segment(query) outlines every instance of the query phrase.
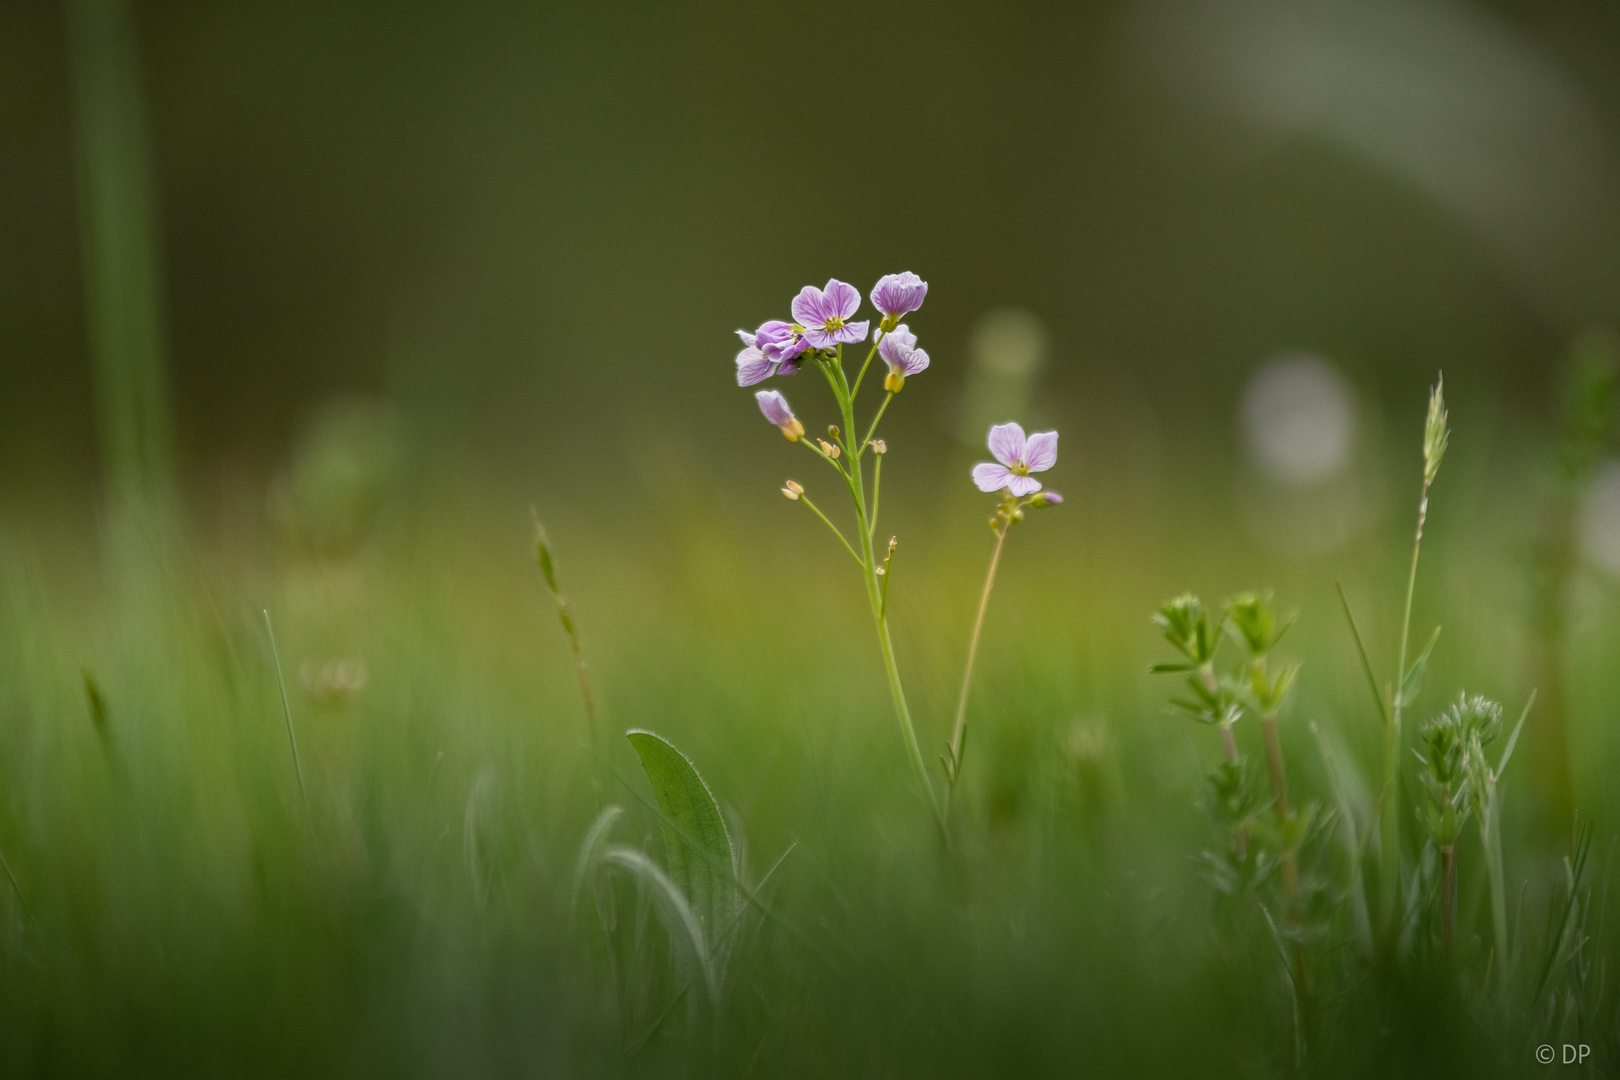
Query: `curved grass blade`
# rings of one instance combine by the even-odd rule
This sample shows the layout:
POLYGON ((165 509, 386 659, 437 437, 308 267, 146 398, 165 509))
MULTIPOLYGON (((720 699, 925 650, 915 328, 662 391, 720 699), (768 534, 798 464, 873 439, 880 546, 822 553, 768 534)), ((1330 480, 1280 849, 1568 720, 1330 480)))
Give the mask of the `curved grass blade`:
POLYGON ((711 961, 703 928, 692 906, 669 876, 641 851, 616 844, 604 850, 601 861, 624 871, 637 881, 653 899, 663 917, 672 948, 678 959, 678 966, 701 977, 710 1002, 718 1002, 719 982, 715 966, 711 961))
POLYGON ((571 908, 577 912, 580 895, 594 868, 600 861, 612 827, 623 812, 622 808, 614 803, 603 809, 591 826, 582 842, 576 863, 571 892, 571 908))

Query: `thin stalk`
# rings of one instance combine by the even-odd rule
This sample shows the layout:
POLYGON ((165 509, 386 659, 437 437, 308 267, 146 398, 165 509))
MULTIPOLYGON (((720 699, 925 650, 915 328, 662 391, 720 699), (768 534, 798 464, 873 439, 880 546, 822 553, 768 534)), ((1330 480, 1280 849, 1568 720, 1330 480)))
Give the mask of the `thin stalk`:
POLYGON ((1239 759, 1238 750, 1235 741, 1232 723, 1223 720, 1219 725, 1224 750, 1227 761, 1232 764, 1237 764, 1239 759))
MULTIPOLYGON (((852 455, 845 476, 856 512, 863 575, 893 702, 903 738, 924 798, 942 831, 945 822, 940 807, 936 801, 901 682, 886 618, 885 606, 878 586, 877 563, 874 553, 859 453, 852 455)), ((840 346, 837 358, 822 367, 833 386, 846 430, 855 430, 853 397, 842 371, 840 346)))
POLYGON ((951 759, 944 799, 945 814, 949 812, 950 800, 962 766, 966 729, 966 713, 972 674, 985 616, 1009 525, 1005 525, 999 529, 980 599, 970 640, 949 750, 951 759))
POLYGON ((857 553, 834 523, 809 499, 808 495, 800 494, 798 501, 802 502, 826 524, 853 559, 864 568, 861 556, 857 553))
POLYGON ((1452 958, 1454 939, 1454 901, 1456 866, 1456 858, 1455 843, 1441 849, 1442 865, 1442 935, 1445 955, 1448 961, 1452 958))
POLYGON ((866 447, 870 444, 881 419, 888 406, 895 396, 895 391, 889 391, 875 414, 868 431, 860 445, 856 455, 864 454, 866 447))
POLYGON ((1405 704, 1402 689, 1405 679, 1415 582, 1428 503, 1429 482, 1426 477, 1422 490, 1406 591, 1396 673, 1397 680, 1385 726, 1384 782, 1381 800, 1380 888, 1386 930, 1393 935, 1399 919, 1400 882, 1399 813, 1399 773, 1402 718, 1405 704))
POLYGON ((852 387, 849 392, 851 403, 858 394, 866 373, 872 360, 876 356, 879 342, 884 333, 880 328, 874 332, 873 343, 852 387))
POLYGON ((309 811, 309 804, 291 712, 272 624, 268 610, 264 609, 263 614, 275 664, 279 687, 284 709, 284 716, 301 797, 307 816, 309 811))
POLYGON ((884 454, 875 454, 872 488, 870 519, 868 525, 868 534, 874 537, 878 518, 881 470, 884 454))
POLYGON ((1500 809, 1496 801, 1496 777, 1490 774, 1487 778, 1482 817, 1483 847, 1486 861, 1496 955, 1502 967, 1502 973, 1498 980, 1500 986, 1507 987, 1509 957, 1501 833, 1500 809))
MULTIPOLYGON (((1280 825, 1287 825, 1290 815, 1287 798, 1284 768, 1274 715, 1262 715, 1261 721, 1274 797, 1275 811, 1280 825)), ((1303 920, 1299 902, 1297 856, 1290 846, 1283 854, 1281 867, 1290 922, 1296 930, 1302 926, 1303 920)), ((1301 1013, 1309 1012, 1303 1005, 1308 995, 1309 979, 1303 942, 1297 939, 1293 941, 1292 958, 1295 985, 1301 1002, 1301 1013)))

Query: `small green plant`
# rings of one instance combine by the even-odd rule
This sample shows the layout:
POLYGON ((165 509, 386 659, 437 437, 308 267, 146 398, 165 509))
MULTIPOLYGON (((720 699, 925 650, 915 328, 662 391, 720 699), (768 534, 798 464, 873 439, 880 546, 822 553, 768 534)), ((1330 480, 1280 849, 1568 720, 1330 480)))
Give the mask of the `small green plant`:
POLYGON ((1453 955, 1455 910, 1454 905, 1458 838, 1477 802, 1477 785, 1470 783, 1485 748, 1501 735, 1502 706, 1492 700, 1459 694, 1456 703, 1418 728, 1420 748, 1415 750, 1427 799, 1420 817, 1440 853, 1442 865, 1440 904, 1443 949, 1448 959, 1453 955))

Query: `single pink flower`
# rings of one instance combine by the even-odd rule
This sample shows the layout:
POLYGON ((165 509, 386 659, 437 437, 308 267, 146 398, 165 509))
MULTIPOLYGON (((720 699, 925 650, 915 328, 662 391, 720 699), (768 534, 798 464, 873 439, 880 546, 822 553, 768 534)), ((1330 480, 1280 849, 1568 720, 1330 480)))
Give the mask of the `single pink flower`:
POLYGON ((1005 489, 1017 498, 1038 492, 1043 485, 1029 474, 1048 470, 1056 464, 1058 433, 1054 431, 1027 436, 1016 422, 991 427, 988 438, 988 448, 999 463, 980 463, 971 470, 973 479, 981 491, 994 492, 1005 489))

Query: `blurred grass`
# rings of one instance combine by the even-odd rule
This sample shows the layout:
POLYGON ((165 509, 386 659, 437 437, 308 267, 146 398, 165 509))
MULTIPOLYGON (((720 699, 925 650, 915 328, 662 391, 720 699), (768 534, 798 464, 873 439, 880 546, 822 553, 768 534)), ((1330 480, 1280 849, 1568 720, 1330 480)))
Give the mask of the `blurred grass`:
MULTIPOLYGON (((1282 737, 1296 791, 1326 800, 1329 791, 1306 721, 1318 721, 1363 778, 1376 776, 1377 723, 1331 590, 1343 579, 1378 660, 1390 652, 1402 536, 1399 514, 1339 556, 1291 562, 1245 541, 1223 491, 1173 482, 1133 500, 1071 464, 1069 502, 1012 535, 974 692, 958 855, 946 858, 912 794, 858 590, 830 544, 785 502, 704 488, 697 472, 663 458, 646 466, 647 496, 546 514, 564 588, 574 603, 604 723, 605 796, 630 810, 619 837, 657 852, 657 824, 620 779, 647 791, 622 731, 647 726, 679 745, 742 824, 754 876, 797 840, 776 884, 779 910, 817 949, 768 929, 736 959, 718 1049, 686 1046, 679 1030, 658 1033, 633 1059, 587 924, 570 917, 572 862, 597 804, 572 661, 532 557, 522 495, 444 466, 394 494, 364 544, 324 555, 288 542, 253 499, 226 506, 183 557, 149 562, 150 588, 110 591, 82 531, 48 516, 0 518, 0 844, 21 891, 0 894, 0 1058, 15 1075, 618 1075, 697 1069, 774 1075, 1106 1073, 1236 1075, 1287 1071, 1287 1002, 1260 929, 1235 930, 1192 860, 1208 840, 1198 797, 1214 736, 1167 714, 1146 666, 1163 655, 1146 613, 1171 592, 1271 586, 1302 618, 1282 651, 1306 664, 1282 737), (309 791, 309 820, 300 802, 260 608, 275 616, 309 791), (331 690, 319 673, 344 659, 364 666, 364 686, 331 690), (85 671, 106 701, 105 733, 92 720, 85 671)), ((1528 688, 1526 531, 1500 508, 1529 498, 1492 475, 1488 441, 1458 439, 1456 474, 1438 490, 1417 622, 1446 624, 1419 716, 1460 686, 1517 701, 1528 688)), ((971 494, 897 472, 882 528, 903 538, 892 596, 898 648, 926 748, 942 748, 988 535, 971 494)), ((1609 820, 1616 623, 1612 591, 1583 578, 1576 605, 1570 720, 1579 807, 1609 820)), ((1348 1016, 1328 1060, 1337 1071, 1498 1068, 1474 1023, 1429 987, 1408 987, 1416 1006, 1397 1020, 1348 1016)), ((1525 782, 1515 769, 1506 780, 1509 881, 1532 927, 1555 879, 1552 852, 1525 843, 1525 782)), ((1463 909, 1464 939, 1484 915, 1463 909)))

